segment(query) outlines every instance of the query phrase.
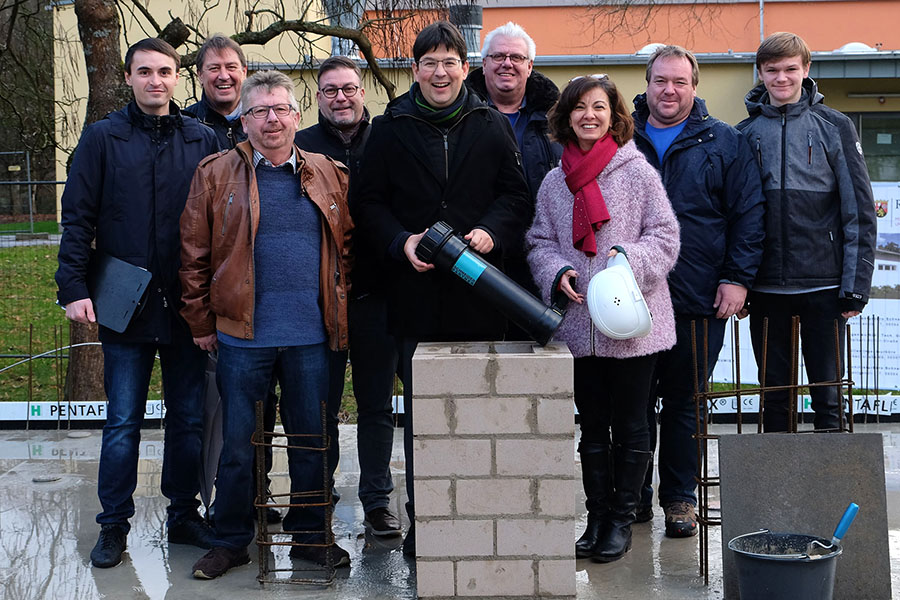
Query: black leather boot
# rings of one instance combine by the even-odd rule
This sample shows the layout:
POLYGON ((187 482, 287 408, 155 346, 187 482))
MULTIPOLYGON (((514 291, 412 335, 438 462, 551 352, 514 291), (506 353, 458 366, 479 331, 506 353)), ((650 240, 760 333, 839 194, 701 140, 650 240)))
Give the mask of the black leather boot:
POLYGON ((610 500, 607 524, 603 529, 591 560, 597 562, 611 562, 619 559, 631 548, 632 540, 631 526, 635 519, 635 510, 640 500, 643 481, 652 455, 650 452, 627 449, 617 445, 613 451, 614 491, 610 500))
POLYGON ((581 457, 583 485, 587 499, 585 504, 588 511, 587 526, 582 536, 576 541, 575 550, 576 558, 586 558, 592 556, 608 513, 608 504, 612 489, 612 479, 610 469, 610 444, 597 444, 581 443, 578 448, 581 457))

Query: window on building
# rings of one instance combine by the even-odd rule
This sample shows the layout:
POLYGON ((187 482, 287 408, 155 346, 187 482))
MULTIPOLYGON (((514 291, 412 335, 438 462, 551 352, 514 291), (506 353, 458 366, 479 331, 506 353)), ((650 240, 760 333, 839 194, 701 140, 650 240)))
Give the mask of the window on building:
POLYGON ((855 125, 861 141, 869 172, 870 180, 875 181, 900 181, 900 113, 892 112, 879 112, 875 113, 847 113, 855 125))

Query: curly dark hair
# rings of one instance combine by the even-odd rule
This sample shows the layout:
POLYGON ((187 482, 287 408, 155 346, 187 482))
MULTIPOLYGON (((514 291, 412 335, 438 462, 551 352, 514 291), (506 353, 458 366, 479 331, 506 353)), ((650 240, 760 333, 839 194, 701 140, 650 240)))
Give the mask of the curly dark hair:
POLYGON ((553 140, 565 145, 570 142, 577 143, 577 137, 569 123, 570 114, 581 99, 586 93, 595 88, 602 88, 609 98, 611 110, 611 120, 609 132, 620 148, 633 138, 634 123, 625 103, 615 84, 607 77, 585 76, 573 79, 563 90, 558 100, 547 114, 550 135, 553 140))

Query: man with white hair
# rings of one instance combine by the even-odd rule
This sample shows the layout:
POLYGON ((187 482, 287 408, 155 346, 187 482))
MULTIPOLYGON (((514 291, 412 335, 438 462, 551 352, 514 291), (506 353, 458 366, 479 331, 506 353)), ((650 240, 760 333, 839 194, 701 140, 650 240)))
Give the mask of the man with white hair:
MULTIPOLYGON (((522 158, 521 163, 529 189, 531 201, 526 221, 529 225, 533 219, 535 198, 545 175, 559 164, 563 147, 549 139, 546 114, 559 97, 559 89, 549 78, 533 70, 536 47, 533 40, 519 24, 509 22, 487 34, 482 48, 483 66, 471 70, 466 80, 468 88, 482 97, 486 102, 508 118, 513 129, 522 158)), ((537 295, 525 258, 522 242, 510 250, 506 260, 507 275, 537 295)), ((507 339, 527 339, 525 332, 511 324, 507 339)))
MULTIPOLYGON (((253 539, 253 435, 255 401, 265 398, 274 377, 281 386, 281 419, 286 433, 313 435, 291 445, 322 447, 322 408, 328 393, 328 352, 348 349, 347 312, 350 219, 347 202, 349 177, 345 168, 328 157, 299 150, 293 142, 300 118, 292 80, 280 72, 262 71, 248 78, 242 86, 242 122, 249 139, 227 152, 205 158, 197 168, 181 222, 184 315, 197 346, 207 351, 218 349, 217 381, 223 404, 223 450, 218 469, 214 547, 193 566, 196 578, 211 579, 250 561, 247 547, 253 539)), ((284 531, 293 533, 292 557, 326 565, 331 551, 333 566, 349 566, 349 554, 332 542, 323 507, 331 495, 313 492, 322 488, 324 453, 292 447, 288 451, 291 491, 315 506, 291 507, 283 521, 284 531)))

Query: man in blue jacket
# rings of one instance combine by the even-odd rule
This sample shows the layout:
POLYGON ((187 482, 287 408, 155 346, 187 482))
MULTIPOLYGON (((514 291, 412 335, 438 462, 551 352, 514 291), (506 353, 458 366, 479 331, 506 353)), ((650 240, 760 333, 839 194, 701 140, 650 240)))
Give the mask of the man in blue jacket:
POLYGON ((223 149, 233 148, 247 137, 242 127, 240 116, 242 84, 247 75, 247 63, 241 47, 232 39, 221 34, 215 34, 207 39, 197 52, 196 67, 203 92, 200 101, 184 109, 185 113, 196 118, 215 131, 220 145, 223 149))
MULTIPOLYGON (((530 204, 524 218, 527 229, 534 217, 534 208, 538 190, 546 174, 559 164, 563 147, 549 138, 547 112, 559 97, 559 89, 549 78, 533 70, 536 47, 535 42, 519 24, 509 22, 486 34, 482 50, 483 66, 471 70, 465 81, 467 87, 510 120, 521 155, 521 164, 530 193, 530 204)), ((540 298, 526 261, 524 238, 506 252, 504 263, 506 273, 515 281, 540 298)), ((506 339, 529 339, 528 334, 511 322, 506 339)))
POLYGON ((65 306, 67 318, 86 324, 97 321, 86 281, 92 241, 96 243, 96 253, 108 255, 148 270, 153 275, 143 305, 122 334, 100 326, 99 334, 104 356, 104 384, 108 399, 107 418, 103 433, 97 489, 102 509, 96 518, 102 530, 90 557, 94 566, 104 568, 119 565, 134 512, 132 495, 136 487, 138 448, 150 377, 157 353, 160 358, 166 407, 165 451, 161 487, 168 500, 168 541, 210 548, 211 534, 197 512, 202 424, 201 420, 206 353, 194 346, 188 327, 177 312, 181 304, 179 218, 184 207, 193 173, 202 158, 219 150, 214 133, 194 119, 183 119, 172 98, 178 79, 179 55, 167 42, 150 37, 131 46, 125 56, 125 80, 134 92, 134 101, 86 129, 77 148, 62 199, 62 233, 56 277, 59 303, 65 306))
MULTIPOLYGON (((809 48, 798 35, 778 32, 762 42, 755 57, 760 82, 744 99, 750 117, 738 125, 757 153, 766 201, 766 240, 762 263, 750 296, 751 336, 758 365, 763 363, 763 320, 768 318, 765 386, 789 385, 791 374, 791 316, 800 316, 801 346, 810 383, 839 380, 843 374, 845 321, 861 312, 868 300, 874 264, 876 221, 872 187, 858 137, 850 118, 825 105, 814 81, 808 77, 811 59, 809 48), (839 350, 835 349, 835 326, 839 337, 839 350)), ((839 429, 842 395, 837 387, 811 387, 815 430, 839 429)), ((790 392, 782 390, 766 392, 763 417, 765 431, 792 431, 796 425, 789 420, 790 392)))
MULTIPOLYGON (((656 439, 654 405, 655 395, 661 397, 658 497, 666 516, 666 536, 687 537, 697 533, 695 481, 699 459, 693 435, 695 431, 694 377, 703 389, 713 369, 723 343, 727 319, 742 310, 762 256, 764 202, 751 149, 744 137, 732 127, 710 116, 702 99, 695 97, 700 72, 695 56, 680 46, 663 46, 651 54, 646 71, 647 91, 635 98, 635 141, 650 163, 658 168, 680 224, 682 244, 677 264, 668 277, 676 319, 677 339, 675 348, 661 355, 656 368, 657 388, 649 408, 652 441, 656 439), (707 335, 708 355, 696 357, 700 372, 694 375, 691 338, 692 322, 699 340, 707 335)), ((652 469, 648 472, 639 520, 651 519, 652 469)))

